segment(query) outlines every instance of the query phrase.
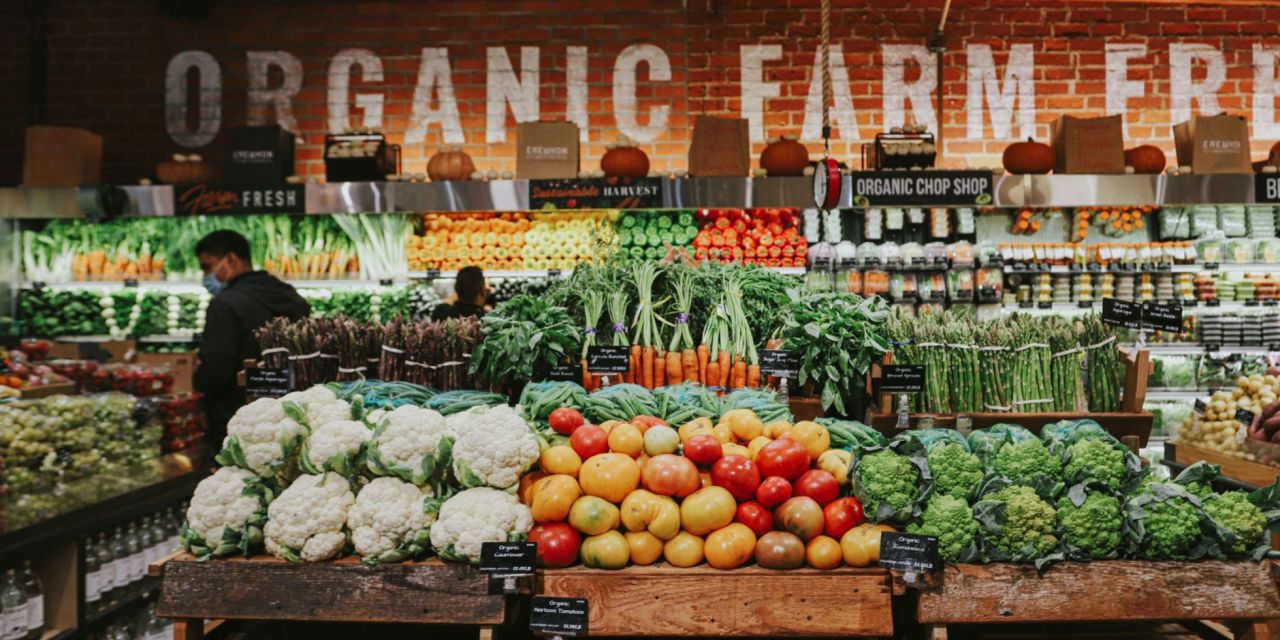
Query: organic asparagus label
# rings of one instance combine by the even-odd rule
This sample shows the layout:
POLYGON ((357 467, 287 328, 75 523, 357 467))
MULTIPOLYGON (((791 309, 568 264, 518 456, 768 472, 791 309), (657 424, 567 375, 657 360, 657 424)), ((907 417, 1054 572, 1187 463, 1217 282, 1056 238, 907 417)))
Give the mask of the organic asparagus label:
POLYGON ((534 635, 545 637, 555 636, 584 637, 588 636, 588 601, 583 598, 564 598, 541 596, 533 596, 531 606, 529 628, 534 635))
POLYGON ((1141 327, 1142 317, 1142 304, 1128 302, 1112 298, 1103 298, 1102 319, 1104 323, 1136 330, 1141 327))
POLYGON ((900 393, 924 392, 925 385, 926 367, 922 365, 884 365, 882 369, 881 392, 900 393))

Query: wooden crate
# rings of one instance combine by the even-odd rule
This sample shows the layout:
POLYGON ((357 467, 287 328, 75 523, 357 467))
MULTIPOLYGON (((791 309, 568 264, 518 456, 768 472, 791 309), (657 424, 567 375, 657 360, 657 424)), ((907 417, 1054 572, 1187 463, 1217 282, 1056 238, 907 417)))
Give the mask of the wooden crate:
POLYGON ((945 625, 1052 622, 1223 620, 1260 638, 1266 637, 1266 620, 1280 617, 1280 591, 1277 587, 1277 570, 1273 562, 1233 561, 1139 561, 1119 560, 1084 563, 1068 562, 1051 566, 1041 576, 1033 566, 1012 563, 947 565, 939 588, 920 592, 917 610, 918 622, 932 626, 933 638, 946 638, 945 625))
POLYGON ((77 387, 74 382, 68 381, 22 388, 19 390, 21 397, 25 399, 38 399, 60 394, 73 395, 77 394, 77 387))
POLYGON ((501 595, 488 595, 488 580, 469 565, 442 562, 437 559, 401 564, 367 565, 352 557, 322 563, 292 563, 266 556, 197 562, 191 554, 181 553, 163 562, 163 579, 157 609, 158 616, 182 619, 186 625, 203 620, 263 620, 480 625, 501 625, 506 617, 506 599, 501 595))
POLYGON ((541 595, 586 598, 589 604, 589 634, 605 636, 760 636, 782 637, 801 636, 892 636, 891 586, 888 571, 876 568, 823 571, 808 569, 777 571, 751 566, 723 572, 706 566, 680 568, 663 565, 613 571, 573 568, 543 572, 541 595))
POLYGON ((1185 444, 1165 443, 1165 459, 1184 465, 1189 465, 1201 461, 1220 466, 1223 477, 1254 487, 1261 487, 1271 485, 1280 474, 1280 467, 1260 463, 1237 458, 1209 450, 1185 444))

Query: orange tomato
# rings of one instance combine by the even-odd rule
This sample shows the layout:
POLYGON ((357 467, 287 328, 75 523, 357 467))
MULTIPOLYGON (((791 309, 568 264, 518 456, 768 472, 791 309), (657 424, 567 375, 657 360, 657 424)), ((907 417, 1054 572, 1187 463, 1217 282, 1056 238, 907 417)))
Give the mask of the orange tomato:
POLYGON ((605 453, 593 456, 586 461, 579 472, 579 482, 584 493, 588 495, 601 497, 615 504, 620 503, 628 494, 639 486, 641 472, 639 466, 630 456, 620 453, 605 453))
POLYGON ((564 521, 569 515, 570 510, 581 494, 578 483, 572 476, 560 474, 546 477, 538 481, 534 486, 532 492, 533 499, 530 508, 535 522, 540 523, 564 521))
POLYGON ((736 511, 736 501, 726 489, 716 486, 710 486, 699 490, 684 499, 680 507, 682 525, 685 530, 696 535, 704 535, 726 526, 733 521, 736 511))
POLYGON ((686 458, 672 454, 660 454, 649 459, 642 467, 642 479, 644 487, 655 494, 668 496, 683 497, 690 495, 701 487, 698 469, 691 461, 686 458))
POLYGON ((550 475, 542 471, 534 471, 521 477, 518 489, 518 495, 521 503, 528 505, 532 504, 533 498, 533 487, 538 481, 550 475))
POLYGON ((643 435, 638 427, 630 423, 622 423, 615 426, 608 434, 608 444, 611 451, 624 454, 636 459, 643 451, 643 435))
POLYGON ((663 550, 663 556, 668 563, 674 566, 684 568, 692 567, 702 562, 704 558, 704 540, 700 537, 687 532, 682 532, 665 543, 663 550))
POLYGON ((664 542, 650 532, 644 531, 625 533, 625 538, 629 546, 631 563, 637 565, 644 566, 652 564, 662 556, 664 549, 664 542))
POLYGON ((707 537, 704 547, 704 551, 708 564, 717 569, 732 569, 740 566, 752 558, 754 553, 757 540, 755 534, 743 523, 732 523, 711 533, 707 537))
POLYGON ((582 465, 582 460, 575 450, 566 445, 556 445, 543 450, 540 460, 540 467, 549 474, 564 474, 576 477, 582 465))
POLYGON ((805 557, 809 566, 822 570, 829 570, 838 567, 843 560, 843 551, 840 543, 833 538, 824 535, 820 535, 809 542, 806 548, 805 557))

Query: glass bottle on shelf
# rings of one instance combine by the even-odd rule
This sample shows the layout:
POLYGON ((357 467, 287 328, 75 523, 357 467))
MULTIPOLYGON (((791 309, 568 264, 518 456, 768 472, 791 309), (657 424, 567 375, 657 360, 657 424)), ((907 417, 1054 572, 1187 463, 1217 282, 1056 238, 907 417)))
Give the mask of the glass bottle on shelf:
POLYGON ((114 563, 114 589, 116 593, 114 600, 120 600, 120 591, 131 583, 131 571, 128 547, 125 539, 125 535, 122 527, 117 527, 111 538, 110 548, 114 563))
POLYGON ((33 639, 40 638, 44 630, 44 612, 45 614, 43 587, 32 568, 30 560, 24 560, 19 576, 20 581, 27 600, 27 637, 33 639))
POLYGON ((172 551, 168 546, 168 536, 163 526, 161 513, 158 513, 151 518, 149 526, 154 543, 154 557, 156 561, 168 555, 172 551))
POLYGON ((136 523, 130 523, 126 531, 125 541, 130 563, 129 572, 130 583, 134 583, 141 580, 145 575, 146 570, 143 553, 143 549, 139 536, 136 523))
POLYGON ((85 537, 83 545, 85 571, 84 598, 86 612, 91 614, 96 611, 101 600, 102 592, 102 563, 101 550, 99 545, 92 537, 85 537))
POLYGON ((157 545, 151 529, 151 516, 148 516, 140 522, 138 529, 138 534, 139 540, 142 550, 144 565, 148 566, 157 559, 156 553, 157 545))
POLYGON ((100 565, 99 587, 100 597, 97 607, 98 611, 112 603, 113 591, 116 587, 115 579, 116 573, 115 562, 107 532, 103 531, 99 533, 96 544, 100 565))
POLYGON ((6 570, 0 582, 0 606, 3 606, 2 627, 0 631, 0 637, 4 640, 23 640, 26 634, 27 612, 27 602, 14 570, 11 568, 6 570))

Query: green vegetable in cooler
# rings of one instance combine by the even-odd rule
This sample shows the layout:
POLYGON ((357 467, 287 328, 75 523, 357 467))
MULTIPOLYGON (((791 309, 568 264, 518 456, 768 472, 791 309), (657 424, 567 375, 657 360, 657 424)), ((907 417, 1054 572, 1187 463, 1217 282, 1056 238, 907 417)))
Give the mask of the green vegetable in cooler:
POLYGON ((490 407, 507 404, 507 397, 501 394, 482 391, 464 390, 456 390, 439 393, 426 402, 426 407, 447 416, 469 410, 478 407, 490 407))
POLYGON ((859 421, 822 417, 815 421, 827 428, 831 439, 832 448, 849 450, 882 448, 889 444, 888 439, 878 431, 859 421))
POLYGON ((673 425, 678 426, 702 416, 716 422, 721 414, 720 398, 713 392, 698 384, 690 383, 659 387, 653 390, 652 396, 656 404, 656 416, 673 425))
POLYGON ((597 424, 609 420, 628 421, 637 416, 644 415, 657 415, 658 407, 653 394, 642 386, 624 383, 602 388, 591 393, 587 400, 584 416, 592 422, 597 424))
POLYGON ((928 502, 919 521, 908 526, 907 532, 937 537, 940 557, 947 562, 964 562, 978 559, 976 540, 979 526, 966 499, 943 495, 935 495, 928 502))

